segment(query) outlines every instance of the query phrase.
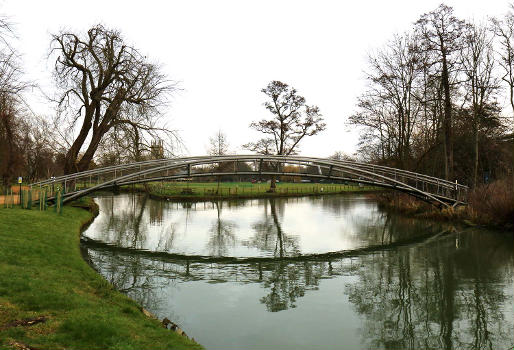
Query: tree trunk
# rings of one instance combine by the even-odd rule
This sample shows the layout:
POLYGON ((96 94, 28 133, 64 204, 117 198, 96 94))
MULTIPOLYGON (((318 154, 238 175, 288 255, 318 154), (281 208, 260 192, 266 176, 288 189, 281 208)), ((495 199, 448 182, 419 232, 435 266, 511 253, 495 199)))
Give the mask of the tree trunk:
MULTIPOLYGON (((67 174, 71 174, 79 171, 77 167, 77 160, 80 149, 82 147, 83 141, 79 140, 80 136, 79 134, 79 138, 77 138, 65 155, 64 172, 65 176, 67 174)), ((84 139, 85 141, 85 136, 84 139)))
POLYGON ((13 172, 15 151, 14 148, 14 134, 13 130, 12 119, 9 113, 2 111, 2 115, 0 117, 3 127, 5 134, 5 143, 7 146, 5 150, 5 158, 8 160, 4 162, 6 163, 5 169, 2 175, 2 179, 3 185, 6 189, 9 187, 10 178, 13 172))
MULTIPOLYGON (((510 101, 513 113, 513 118, 514 116, 514 85, 511 84, 510 87, 510 101)), ((514 169, 512 169, 513 177, 513 189, 514 187, 514 169)), ((513 154, 513 163, 511 164, 514 164, 514 151, 513 154)), ((513 131, 514 129, 514 124, 513 126, 513 131)))
POLYGON ((108 130, 109 129, 101 124, 95 131, 86 151, 78 163, 76 167, 78 172, 88 170, 90 164, 103 137, 108 130))
POLYGON ((454 174, 453 163, 453 148, 452 125, 452 109, 450 95, 450 90, 449 77, 446 56, 447 55, 443 54, 443 62, 442 73, 441 78, 444 91, 444 110, 443 127, 444 133, 445 155, 445 179, 453 181, 454 174))
POLYGON ((272 176, 270 180, 270 190, 269 188, 268 192, 273 193, 277 192, 276 191, 276 176, 272 176))
POLYGON ((87 108, 86 106, 84 120, 79 134, 66 154, 65 159, 64 170, 64 174, 69 174, 74 173, 79 171, 77 165, 77 159, 80 151, 87 137, 92 126, 92 122, 93 118, 94 109, 91 105, 87 108))
POLYGON ((479 137, 477 121, 476 117, 475 115, 474 126, 474 160, 473 181, 473 188, 476 188, 477 184, 478 175, 479 151, 479 137))

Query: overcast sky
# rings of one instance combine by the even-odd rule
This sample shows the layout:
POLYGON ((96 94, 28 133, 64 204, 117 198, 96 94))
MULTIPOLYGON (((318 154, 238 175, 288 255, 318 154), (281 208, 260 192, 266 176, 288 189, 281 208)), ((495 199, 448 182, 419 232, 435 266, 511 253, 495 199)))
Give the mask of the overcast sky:
MULTIPOLYGON (((341 151, 351 154, 356 150, 358 136, 355 130, 349 130, 345 122, 354 110, 356 98, 364 89, 363 71, 367 67, 366 53, 381 46, 396 33, 405 31, 424 13, 433 10, 440 4, 440 0, 408 1, 391 0, 313 1, 241 1, 120 1, 104 0, 72 1, 0 0, 0 12, 9 17, 14 24, 18 39, 17 46, 23 55, 23 62, 28 79, 36 81, 45 92, 50 93, 54 84, 51 77, 52 63, 46 60, 51 34, 64 28, 83 33, 96 22, 120 30, 126 41, 138 49, 149 58, 162 64, 170 79, 178 81, 182 90, 174 95, 171 106, 167 112, 168 126, 179 131, 187 149, 184 154, 195 155, 205 154, 209 137, 219 129, 226 133, 233 152, 245 152, 239 146, 260 136, 248 127, 253 120, 269 116, 263 105, 265 95, 260 92, 271 80, 280 80, 296 88, 308 103, 318 105, 327 123, 327 130, 320 135, 304 140, 300 147, 301 154, 322 157, 341 151)), ((453 6, 457 17, 482 19, 488 16, 500 16, 507 11, 509 2, 504 0, 452 0, 444 3, 453 6)), ((35 89, 29 100, 33 112, 49 116, 53 113, 51 107, 35 89)))

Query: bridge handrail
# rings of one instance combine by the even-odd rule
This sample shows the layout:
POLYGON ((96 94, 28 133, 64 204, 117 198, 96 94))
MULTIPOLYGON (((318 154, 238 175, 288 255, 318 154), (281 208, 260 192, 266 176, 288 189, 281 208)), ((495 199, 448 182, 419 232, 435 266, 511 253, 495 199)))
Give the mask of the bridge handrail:
POLYGON ((319 163, 323 165, 341 167, 343 171, 347 171, 360 173, 372 181, 375 177, 382 179, 385 183, 389 182, 406 188, 441 204, 448 205, 430 193, 426 192, 401 181, 363 169, 357 167, 353 164, 346 164, 336 161, 309 157, 289 156, 258 156, 253 155, 249 156, 229 156, 207 157, 200 159, 186 161, 179 164, 163 165, 118 177, 92 187, 87 189, 82 190, 69 195, 66 200, 70 200, 109 185, 120 183, 131 178, 144 176, 148 174, 159 172, 164 170, 168 170, 172 167, 177 168, 185 166, 200 165, 207 163, 212 163, 215 158, 218 162, 225 161, 232 161, 236 160, 243 161, 248 161, 265 160, 268 162, 275 162, 294 163, 298 162, 313 163, 319 163))
POLYGON ((308 157, 273 155, 232 155, 228 156, 201 156, 178 158, 172 158, 144 161, 118 165, 114 165, 61 176, 33 183, 31 186, 42 185, 77 179, 79 178, 107 173, 118 170, 128 170, 132 168, 142 167, 152 165, 158 166, 164 163, 186 163, 190 161, 201 160, 222 161, 241 160, 254 161, 261 158, 267 161, 283 161, 287 159, 295 160, 302 159, 307 162, 326 163, 327 161, 336 162, 347 166, 360 167, 370 170, 380 170, 387 173, 398 176, 406 176, 412 180, 420 180, 448 188, 458 188, 468 190, 467 186, 461 184, 457 184, 450 181, 422 174, 400 169, 393 168, 385 166, 349 161, 308 157))
POLYGON ((239 155, 235 156, 216 156, 208 157, 209 159, 228 160, 232 160, 237 157, 240 160, 248 159, 248 161, 254 161, 255 158, 270 161, 284 161, 284 159, 288 159, 297 160, 301 159, 307 162, 313 162, 326 163, 327 161, 340 163, 349 166, 353 166, 364 167, 370 169, 379 169, 394 174, 406 176, 414 180, 422 180, 429 181, 435 185, 442 185, 449 188, 455 188, 456 184, 457 188, 468 189, 468 187, 464 185, 454 183, 450 181, 422 174, 404 170, 377 165, 351 161, 336 160, 325 158, 294 156, 272 155, 239 155))
MULTIPOLYGON (((434 184, 444 184, 455 187, 456 184, 458 188, 468 189, 468 186, 443 179, 423 174, 409 171, 401 169, 393 168, 385 166, 369 164, 365 163, 353 162, 349 162, 347 163, 359 164, 359 166, 363 166, 369 168, 387 170, 398 175, 407 175, 411 177, 414 176, 414 178, 430 181, 434 184)), ((344 160, 340 162, 345 162, 344 160)))
POLYGON ((122 170, 146 166, 156 164, 167 163, 169 162, 186 161, 190 159, 204 158, 202 157, 189 157, 185 158, 173 158, 152 160, 136 162, 125 164, 114 165, 98 168, 96 168, 80 172, 64 175, 59 176, 44 180, 32 183, 28 186, 34 186, 50 184, 54 182, 61 182, 65 180, 72 180, 83 177, 91 176, 104 173, 111 172, 115 170, 122 170))

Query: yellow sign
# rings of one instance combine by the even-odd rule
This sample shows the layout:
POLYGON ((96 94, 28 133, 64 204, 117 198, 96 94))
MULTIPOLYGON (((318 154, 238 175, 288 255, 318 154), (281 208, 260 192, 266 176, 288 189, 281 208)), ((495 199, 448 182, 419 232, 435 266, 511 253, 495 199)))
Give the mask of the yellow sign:
POLYGON ((21 184, 22 182, 22 177, 18 177, 18 184, 21 184))

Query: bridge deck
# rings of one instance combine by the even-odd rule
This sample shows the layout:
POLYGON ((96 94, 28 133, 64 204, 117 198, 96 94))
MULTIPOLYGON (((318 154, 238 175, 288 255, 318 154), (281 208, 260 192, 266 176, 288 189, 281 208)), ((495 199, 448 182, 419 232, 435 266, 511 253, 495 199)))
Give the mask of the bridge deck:
POLYGON ((31 184, 30 187, 57 186, 64 189, 65 201, 69 201, 99 190, 117 186, 158 181, 211 176, 221 176, 234 175, 260 177, 283 176, 294 176, 363 183, 379 187, 394 189, 407 193, 428 202, 442 206, 453 206, 466 203, 468 187, 463 185, 426 175, 388 167, 356 162, 297 156, 237 155, 229 156, 210 156, 155 160, 105 167, 49 179, 31 184), (81 190, 76 188, 80 183, 87 186, 81 190))

